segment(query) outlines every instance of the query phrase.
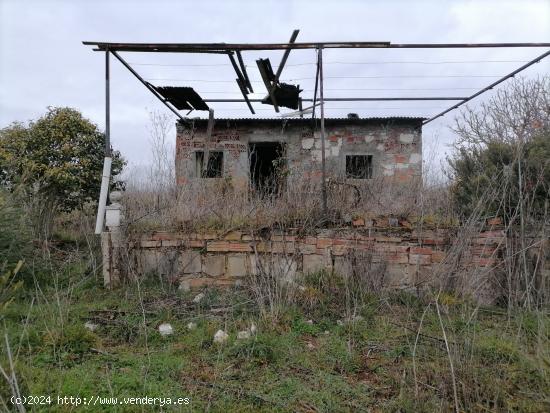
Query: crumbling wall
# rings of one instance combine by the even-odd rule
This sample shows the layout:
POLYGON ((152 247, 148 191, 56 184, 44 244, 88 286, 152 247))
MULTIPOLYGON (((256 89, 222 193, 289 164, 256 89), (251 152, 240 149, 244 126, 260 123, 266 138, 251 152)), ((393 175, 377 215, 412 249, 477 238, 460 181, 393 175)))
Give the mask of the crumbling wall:
MULTIPOLYGON (((236 119, 234 120, 217 120, 211 137, 206 137, 206 120, 196 120, 186 124, 179 123, 177 127, 176 156, 176 173, 178 185, 187 185, 200 178, 197 174, 194 155, 196 151, 224 151, 224 178, 230 177, 235 187, 246 187, 249 179, 249 144, 261 142, 280 142, 285 144, 289 178, 316 179, 321 176, 321 140, 318 128, 313 128, 311 119, 271 120, 236 119)), ((407 183, 420 178, 422 174, 422 153, 421 120, 413 118, 388 119, 326 119, 325 157, 327 174, 331 176, 345 177, 346 155, 372 155, 373 165, 373 176, 394 180, 398 182, 407 183)))
MULTIPOLYGON (((322 270, 333 271, 343 274, 354 270, 354 258, 367 256, 371 262, 383 264, 386 288, 412 289, 425 286, 434 280, 428 279, 435 275, 442 276, 441 271, 456 237, 456 229, 413 229, 401 226, 387 228, 387 220, 360 220, 345 228, 319 229, 303 236, 295 230, 272 231, 268 234, 255 234, 242 231, 233 231, 226 233, 209 232, 197 233, 157 232, 143 233, 130 239, 125 247, 130 261, 123 265, 132 272, 126 276, 141 277, 148 275, 160 276, 187 289, 208 286, 224 286, 242 283, 245 276, 257 273, 259 266, 269 262, 267 271, 284 269, 285 276, 291 279, 299 275, 322 270)), ((494 271, 502 267, 501 247, 507 242, 503 229, 488 228, 474 236, 461 253, 461 265, 474 273, 494 271)))

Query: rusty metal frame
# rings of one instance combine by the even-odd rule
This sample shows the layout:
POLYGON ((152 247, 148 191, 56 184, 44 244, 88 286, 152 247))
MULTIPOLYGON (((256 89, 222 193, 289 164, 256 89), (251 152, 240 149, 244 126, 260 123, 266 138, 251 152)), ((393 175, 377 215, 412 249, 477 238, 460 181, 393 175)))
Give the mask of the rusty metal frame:
POLYGON ((110 52, 147 88, 150 91, 182 121, 185 122, 186 120, 177 110, 177 109, 170 104, 167 99, 161 96, 150 83, 146 81, 126 62, 123 58, 119 56, 117 52, 111 49, 110 52))
MULTIPOLYGON (((158 94, 153 85, 143 79, 117 52, 144 52, 161 53, 165 52, 188 53, 204 53, 227 54, 237 74, 237 83, 244 99, 204 99, 205 102, 245 102, 253 114, 255 113, 251 102, 262 102, 262 99, 248 99, 248 91, 253 92, 251 84, 240 51, 281 50, 285 51, 275 77, 278 80, 291 50, 314 49, 318 51, 323 49, 336 48, 358 49, 373 48, 406 48, 423 49, 446 48, 533 48, 550 47, 550 43, 546 42, 538 43, 398 43, 382 42, 294 42, 299 31, 295 29, 288 43, 265 43, 243 44, 211 43, 119 43, 83 41, 84 45, 95 46, 94 51, 100 51, 113 54, 127 69, 182 121, 186 120, 168 101, 158 94), (237 55, 238 65, 234 58, 233 54, 237 55)), ((322 102, 339 101, 439 101, 456 100, 458 103, 424 121, 424 125, 429 123, 477 97, 550 55, 550 49, 534 59, 475 93, 466 97, 443 96, 429 97, 360 97, 324 98, 322 102)), ((315 105, 317 97, 316 92, 313 98, 300 98, 300 102, 314 102, 313 117, 315 117, 315 105)), ((278 112, 277 102, 272 99, 276 112, 278 112)), ((272 87, 267 86, 268 91, 272 96, 272 87)), ((317 85, 319 73, 317 73, 315 80, 317 85)))
POLYGON ((118 43, 106 42, 84 41, 83 45, 95 46, 94 51, 104 51, 107 49, 115 51, 140 52, 168 52, 191 53, 203 52, 208 53, 225 53, 232 51, 306 49, 317 49, 321 47, 325 49, 334 48, 417 48, 421 49, 442 48, 511 48, 542 47, 550 47, 550 43, 546 42, 534 43, 440 43, 392 43, 387 41, 369 42, 319 42, 309 43, 303 42, 291 43, 257 43, 253 44, 241 43, 232 44, 224 43, 118 43))
POLYGON ((462 101, 451 107, 430 118, 423 122, 423 126, 424 125, 440 117, 457 108, 478 96, 492 89, 499 84, 503 82, 536 63, 538 63, 550 54, 550 50, 549 50, 510 73, 502 77, 488 86, 480 90, 474 94, 466 98, 462 99, 462 101))

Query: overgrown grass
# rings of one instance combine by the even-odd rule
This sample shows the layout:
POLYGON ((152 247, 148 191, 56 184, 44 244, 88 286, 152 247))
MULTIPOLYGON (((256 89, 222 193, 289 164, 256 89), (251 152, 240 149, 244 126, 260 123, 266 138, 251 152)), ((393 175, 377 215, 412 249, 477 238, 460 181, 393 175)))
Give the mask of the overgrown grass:
MULTIPOLYGON (((22 395, 129 397, 190 397, 189 406, 155 408, 159 411, 225 411, 229 412, 286 411, 320 412, 379 411, 427 412, 453 409, 452 382, 439 319, 429 305, 431 298, 421 298, 405 293, 363 297, 356 319, 349 319, 345 303, 339 303, 339 283, 327 280, 327 274, 311 275, 302 281, 305 293, 314 296, 315 300, 298 300, 274 322, 262 320, 247 290, 208 290, 199 305, 191 302, 195 294, 160 288, 157 280, 129 286, 113 291, 105 291, 93 275, 82 272, 87 266, 74 259, 69 269, 59 275, 58 287, 51 285, 19 297, 3 313, 3 323, 10 342, 22 395), (237 332, 246 329, 254 322, 259 331, 249 339, 236 340, 237 332), (223 345, 214 344, 212 338, 219 328, 228 332, 231 338, 223 345), (166 321, 174 327, 174 335, 161 338, 157 327, 166 321), (100 326, 93 332, 84 327, 87 320, 100 326), (186 327, 189 322, 196 322, 196 328, 190 331, 186 327), (80 281, 74 281, 79 268, 80 281)), ((453 357, 460 408, 466 411, 548 411, 550 380, 550 319, 545 312, 520 312, 510 315, 498 308, 477 308, 471 303, 448 297, 441 301, 442 319, 453 357)), ((55 403, 31 411, 113 411, 113 406, 59 406, 55 403)), ((116 411, 151 411, 151 406, 116 406, 116 411)), ((9 387, 2 381, 0 393, 6 404, 11 395, 9 387)), ((7 357, 3 350, 1 364, 6 369, 7 357)))

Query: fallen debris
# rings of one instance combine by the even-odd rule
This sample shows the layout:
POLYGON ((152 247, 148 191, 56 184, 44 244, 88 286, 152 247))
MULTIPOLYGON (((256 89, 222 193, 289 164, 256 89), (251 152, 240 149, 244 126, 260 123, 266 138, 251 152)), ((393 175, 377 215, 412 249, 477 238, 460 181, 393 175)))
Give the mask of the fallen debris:
POLYGON ((99 327, 99 325, 94 323, 90 321, 87 321, 84 325, 84 327, 93 332, 94 331, 99 327))
POLYGON ((160 325, 159 325, 158 329, 161 336, 166 336, 171 335, 173 334, 173 330, 172 326, 168 323, 164 323, 160 325))
POLYGON ((205 296, 205 294, 203 293, 199 293, 192 299, 193 303, 200 303, 203 299, 205 296))
POLYGON ((213 339, 214 343, 221 344, 225 343, 229 337, 229 336, 226 332, 222 330, 218 330, 215 334, 213 339))
POLYGON ((251 335, 250 331, 246 330, 238 332, 237 337, 237 339, 248 339, 252 336, 251 335))

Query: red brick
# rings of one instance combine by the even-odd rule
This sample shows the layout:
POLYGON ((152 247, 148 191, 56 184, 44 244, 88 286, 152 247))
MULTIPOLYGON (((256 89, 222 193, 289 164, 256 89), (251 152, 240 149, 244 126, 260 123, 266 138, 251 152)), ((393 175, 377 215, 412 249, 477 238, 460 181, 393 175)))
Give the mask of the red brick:
POLYGON ((157 241, 171 240, 175 239, 175 234, 167 232, 156 232, 151 235, 151 240, 159 240, 157 241))
POLYGON ((316 245, 317 243, 317 239, 318 238, 309 236, 305 238, 304 242, 307 244, 312 244, 316 245))
POLYGON ((157 240, 142 240, 140 243, 141 248, 153 248, 160 247, 161 245, 161 241, 157 240))
POLYGON ((485 238, 479 237, 481 238, 476 238, 472 239, 471 243, 473 244, 482 245, 498 245, 504 242, 505 241, 503 237, 497 238, 485 238))
POLYGON ((207 251, 212 252, 225 252, 230 251, 230 243, 226 241, 211 241, 207 242, 207 251))
POLYGON ((431 248, 419 247, 410 247, 410 253, 413 254, 430 255, 434 252, 433 251, 431 248))
POLYGON ((396 154, 395 153, 394 158, 395 163, 408 163, 408 156, 400 154, 396 154))
POLYGON ((409 255, 409 263, 412 264, 425 265, 429 265, 431 262, 431 255, 410 254, 409 255))
POLYGON ((409 258, 407 253, 389 253, 384 257, 388 262, 396 264, 406 264, 409 262, 409 258))
POLYGON ((376 236, 376 241, 379 242, 389 242, 398 243, 402 241, 402 238, 398 237, 379 236, 376 236))
POLYGON ((496 230, 492 231, 485 231, 480 233, 479 236, 479 237, 484 238, 496 238, 505 237, 505 231, 503 230, 496 230))
POLYGON ((260 241, 255 244, 256 251, 261 252, 270 252, 271 250, 271 242, 260 241))
POLYGON ((496 218, 491 218, 487 219, 487 225, 492 226, 497 226, 502 225, 502 218, 498 217, 494 217, 496 218))
POLYGON ((206 241, 193 239, 191 240, 184 241, 184 246, 188 248, 204 248, 206 243, 206 241))
POLYGON ((327 247, 332 246, 333 242, 334 241, 330 238, 317 238, 317 243, 316 245, 318 249, 322 249, 327 247))
POLYGON ((410 229, 412 228, 412 225, 408 220, 404 219, 403 219, 398 221, 400 226, 410 229))
POLYGON ((441 251, 433 251, 431 258, 432 262, 437 263, 443 262, 447 254, 445 252, 441 251))
POLYGON ((479 266, 487 267, 488 266, 493 266, 496 264, 496 260, 492 258, 478 257, 474 257, 472 260, 472 264, 479 266))
POLYGON ((446 243, 444 239, 440 238, 435 238, 433 239, 423 239, 421 240, 422 244, 427 245, 445 245, 446 243))
POLYGON ((334 245, 332 248, 332 254, 336 256, 340 256, 345 255, 346 251, 347 253, 348 247, 345 245, 334 245))
POLYGON ((192 278, 190 279, 186 279, 189 283, 190 288, 194 289, 203 287, 208 286, 230 286, 234 284, 234 280, 221 278, 213 279, 215 278, 192 278))
POLYGON ((294 253, 295 251, 295 246, 293 242, 272 242, 271 248, 271 252, 274 253, 294 253))
POLYGON ((224 238, 225 240, 236 241, 240 241, 242 236, 242 233, 239 231, 231 231, 225 235, 224 238))
POLYGON ((228 251, 235 252, 252 252, 253 250, 250 244, 248 243, 243 243, 231 242, 230 244, 229 242, 229 247, 228 251))
POLYGON ((315 245, 303 243, 299 243, 297 246, 298 251, 303 254, 312 254, 316 253, 316 247, 315 245))
POLYGON ((389 222, 387 218, 377 218, 375 219, 374 220, 374 226, 377 227, 381 228, 385 228, 389 226, 389 222))
POLYGON ((363 226, 365 226, 365 220, 363 218, 359 218, 352 221, 352 225, 356 227, 363 226))
POLYGON ((162 240, 162 246, 165 247, 178 247, 182 245, 182 241, 180 240, 162 240))
POLYGON ((333 241, 333 245, 351 245, 353 244, 353 240, 346 239, 340 238, 334 238, 333 241))

